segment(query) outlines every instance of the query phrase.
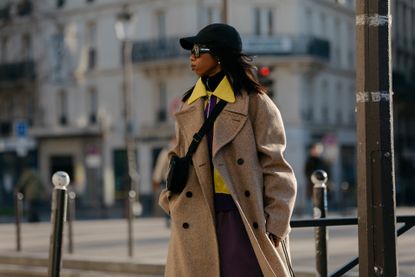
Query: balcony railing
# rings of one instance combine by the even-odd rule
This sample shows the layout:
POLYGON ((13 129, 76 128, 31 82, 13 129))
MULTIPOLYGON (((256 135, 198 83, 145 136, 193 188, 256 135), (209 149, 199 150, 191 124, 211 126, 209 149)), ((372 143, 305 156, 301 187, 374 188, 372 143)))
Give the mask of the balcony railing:
POLYGON ((5 81, 29 80, 34 80, 35 78, 35 68, 34 61, 30 60, 27 60, 27 61, 11 63, 4 64, 0 64, 0 82, 5 81))
POLYGON ((267 55, 290 56, 310 56, 326 60, 330 59, 330 46, 329 41, 306 35, 278 35, 274 36, 249 36, 243 37, 243 47, 245 52, 251 55, 267 55))
MULTIPOLYGON (((243 48, 245 52, 251 55, 298 56, 309 56, 325 60, 330 59, 330 45, 328 41, 314 37, 303 35, 276 35, 274 36, 243 36, 242 39, 244 44, 243 48)), ((134 43, 132 57, 133 62, 149 61, 172 58, 185 57, 189 55, 189 52, 181 48, 178 37, 169 37, 171 38, 149 40, 145 41, 139 41, 134 43)))
POLYGON ((156 39, 135 42, 133 46, 132 57, 133 62, 147 61, 165 59, 171 58, 184 57, 190 53, 181 48, 178 37, 170 37, 172 38, 156 39))

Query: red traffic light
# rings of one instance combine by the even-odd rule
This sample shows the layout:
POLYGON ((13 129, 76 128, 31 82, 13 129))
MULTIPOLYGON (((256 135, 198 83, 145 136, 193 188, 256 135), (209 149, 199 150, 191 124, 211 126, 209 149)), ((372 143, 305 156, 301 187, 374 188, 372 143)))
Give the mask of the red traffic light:
POLYGON ((259 73, 260 75, 265 77, 269 76, 270 72, 270 68, 265 66, 263 68, 262 66, 259 70, 259 73))

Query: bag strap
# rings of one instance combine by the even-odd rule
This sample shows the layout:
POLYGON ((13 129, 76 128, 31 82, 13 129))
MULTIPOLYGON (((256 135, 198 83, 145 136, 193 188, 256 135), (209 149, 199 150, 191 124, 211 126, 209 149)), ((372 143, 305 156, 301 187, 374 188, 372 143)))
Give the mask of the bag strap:
POLYGON ((186 157, 189 158, 193 155, 197 148, 200 142, 204 136, 213 126, 215 120, 223 109, 226 106, 227 102, 223 100, 220 100, 216 105, 213 110, 211 115, 207 118, 202 126, 199 131, 195 134, 186 154, 186 157))

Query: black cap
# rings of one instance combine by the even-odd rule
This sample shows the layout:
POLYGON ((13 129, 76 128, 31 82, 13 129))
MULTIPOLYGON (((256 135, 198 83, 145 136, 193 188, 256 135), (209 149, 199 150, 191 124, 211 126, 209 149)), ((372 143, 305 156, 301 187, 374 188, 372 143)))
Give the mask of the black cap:
POLYGON ((183 48, 187 50, 191 50, 194 44, 201 44, 205 45, 209 47, 222 48, 226 48, 234 50, 240 52, 242 51, 242 43, 241 38, 237 30, 233 27, 229 25, 221 23, 214 23, 207 26, 200 30, 196 36, 181 38, 180 43, 183 48))

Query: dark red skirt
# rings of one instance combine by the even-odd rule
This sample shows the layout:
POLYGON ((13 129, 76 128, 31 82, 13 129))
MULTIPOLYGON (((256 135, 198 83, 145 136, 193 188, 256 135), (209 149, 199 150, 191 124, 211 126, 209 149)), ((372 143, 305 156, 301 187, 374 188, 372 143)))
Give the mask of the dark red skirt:
POLYGON ((244 227, 242 220, 235 204, 231 196, 226 194, 215 194, 216 227, 219 245, 220 265, 220 269, 221 277, 262 277, 263 275, 248 236, 244 227))

